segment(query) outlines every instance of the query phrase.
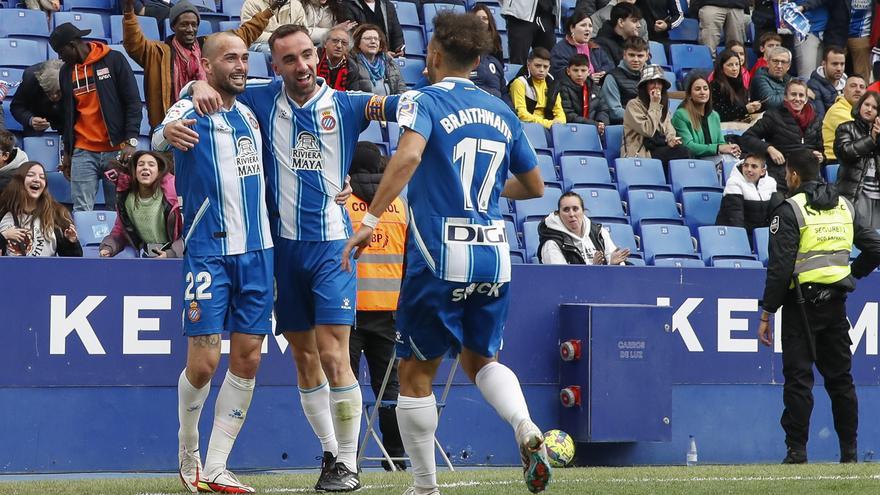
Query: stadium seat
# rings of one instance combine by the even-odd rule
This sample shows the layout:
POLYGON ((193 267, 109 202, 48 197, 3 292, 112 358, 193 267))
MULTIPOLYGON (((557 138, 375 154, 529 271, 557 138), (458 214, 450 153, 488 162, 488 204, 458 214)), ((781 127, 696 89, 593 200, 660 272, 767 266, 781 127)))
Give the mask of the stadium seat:
POLYGON ((693 268, 704 268, 706 267, 702 260, 689 258, 660 258, 654 260, 654 266, 659 267, 693 268))
POLYGON ((605 141, 604 154, 606 159, 609 164, 615 163, 615 160, 619 157, 623 139, 623 125, 609 125, 605 127, 604 137, 605 141))
POLYGON ((604 157, 584 156, 567 155, 560 158, 560 165, 562 174, 562 178, 569 187, 579 187, 583 186, 604 187, 614 188, 607 162, 604 157))
POLYGON ((222 0, 222 13, 226 14, 234 18, 240 18, 243 4, 245 0, 222 0))
POLYGON ((403 26, 409 26, 422 27, 422 23, 418 11, 418 7, 416 3, 407 1, 401 1, 396 4, 396 10, 399 23, 403 26))
MULTIPOLYGON (((206 36, 212 34, 214 31, 213 24, 210 22, 201 21, 198 28, 197 36, 206 36)), ((173 32, 170 24, 170 20, 166 18, 164 22, 164 32, 166 37, 169 37, 173 35, 173 32)))
POLYGON ((717 226, 706 226, 698 228, 698 237, 703 259, 712 267, 718 259, 756 259, 751 250, 745 229, 739 227, 717 226))
POLYGON ((220 21, 218 24, 218 31, 222 32, 223 31, 228 31, 238 29, 241 23, 236 20, 231 21, 220 21))
POLYGON ((515 201, 515 206, 516 216, 518 225, 522 226, 523 222, 530 220, 540 220, 544 218, 549 214, 557 209, 558 202, 561 192, 554 189, 545 189, 545 193, 543 197, 531 199, 515 201))
POLYGON ((678 207, 671 192, 667 191, 639 190, 630 190, 627 197, 630 217, 630 222, 637 234, 641 234, 643 227, 649 224, 673 224, 684 225, 684 221, 681 217, 678 207))
POLYGON ((523 228, 523 235, 526 263, 532 263, 532 260, 537 257, 537 251, 539 244, 538 226, 541 222, 540 220, 524 221, 523 228))
MULTIPOLYGON (((18 9, 0 9, 0 38, 11 37, 36 40, 41 40, 46 44, 50 33, 47 22, 46 13, 40 10, 18 9)), ((8 65, 5 60, 1 60, 0 64, 8 65)))
POLYGON ((768 248, 769 242, 769 227, 754 228, 753 235, 753 241, 754 251, 756 254, 759 261, 766 267, 769 257, 769 252, 768 248))
POLYGON ((110 233, 115 223, 117 215, 115 211, 78 211, 73 213, 73 217, 80 243, 84 246, 89 246, 100 245, 101 241, 110 233))
POLYGON ((526 262, 523 252, 519 251, 511 250, 510 253, 511 264, 525 264, 526 262))
POLYGON ((630 224, 612 223, 604 223, 603 227, 607 228, 615 245, 619 248, 625 248, 630 249, 630 257, 642 258, 642 254, 639 249, 638 242, 630 224))
MULTIPOLYGON (((136 16, 145 37, 151 40, 161 40, 158 23, 154 17, 144 16, 136 16)), ((111 43, 116 44, 121 44, 123 39, 123 15, 112 15, 110 18, 110 35, 111 43)))
POLYGON ((428 32, 433 32, 433 19, 438 12, 445 10, 452 10, 461 13, 465 13, 466 11, 464 5, 447 3, 426 3, 422 5, 423 11, 424 26, 428 32))
POLYGON ((687 191, 683 193, 681 201, 685 222, 691 230, 692 235, 696 235, 699 227, 715 224, 722 197, 722 193, 718 191, 687 191))
POLYGON ((679 44, 671 44, 670 48, 671 62, 675 73, 679 81, 684 81, 687 76, 688 71, 692 69, 699 69, 712 70, 713 66, 713 60, 709 48, 703 45, 679 44))
POLYGON ((718 174, 715 164, 711 161, 707 160, 689 159, 681 160, 669 160, 669 167, 670 183, 676 198, 681 199, 683 191, 714 191, 721 192, 722 190, 718 180, 718 174))
POLYGON ((695 248, 695 244, 687 227, 678 225, 661 225, 644 225, 641 237, 641 243, 647 263, 651 265, 655 264, 658 259, 666 258, 689 259, 695 260, 704 266, 695 248))
POLYGON ((512 221, 505 220, 505 229, 508 240, 509 245, 511 250, 515 250, 522 249, 522 244, 520 240, 518 232, 515 225, 512 221))
POLYGON ((144 75, 142 74, 135 73, 134 76, 139 93, 141 103, 145 103, 145 94, 144 75))
POLYGON ((13 67, 26 68, 35 64, 46 60, 46 49, 38 42, 33 40, 11 39, 0 39, 0 51, 4 55, 0 64, 6 67, 13 67))
POLYGON ((421 26, 417 26, 403 25, 402 28, 406 50, 408 53, 416 55, 426 55, 426 48, 427 44, 425 40, 426 36, 424 30, 421 26))
POLYGON ((400 69, 402 78, 406 82, 408 86, 412 86, 417 81, 421 79, 425 66, 425 61, 419 58, 407 57, 398 57, 396 60, 400 69))
POLYGON ((677 27, 669 31, 669 37, 670 41, 675 41, 679 42, 683 41, 692 42, 697 42, 699 37, 699 21, 695 19, 685 18, 677 27))
POLYGON ((568 190, 558 176, 555 165, 551 156, 544 154, 537 154, 538 161, 538 165, 545 187, 551 187, 563 191, 568 190))
POLYGON ((23 140, 23 150, 27 155, 29 160, 36 161, 42 164, 47 172, 52 172, 56 171, 60 162, 60 137, 56 134, 44 134, 43 136, 25 137, 23 140))
POLYGON ((662 163, 659 159, 645 158, 617 158, 615 162, 616 177, 619 190, 623 196, 632 189, 637 189, 644 190, 646 189, 671 191, 670 186, 666 183, 662 163))
POLYGON ((366 129, 360 133, 359 137, 359 141, 366 141, 374 143, 384 143, 385 140, 382 131, 381 124, 377 121, 370 121, 370 122, 366 129))
POLYGON ((104 17, 100 14, 84 12, 56 12, 52 17, 54 27, 68 22, 80 29, 88 29, 92 32, 83 38, 87 40, 95 40, 110 44, 108 34, 110 29, 109 25, 105 25, 104 17))
POLYGON ((504 70, 505 74, 505 79, 507 82, 509 84, 520 70, 521 70, 522 66, 521 64, 517 64, 507 63, 504 70))
POLYGON ((150 137, 151 135, 151 129, 149 123, 147 111, 145 104, 142 107, 142 117, 140 126, 139 131, 139 136, 150 137))
POLYGON ((620 195, 617 190, 598 187, 579 187, 571 190, 580 195, 584 202, 584 208, 587 216, 593 220, 604 224, 615 223, 628 223, 628 219, 624 210, 620 195))
POLYGON ((127 52, 121 44, 112 44, 107 46, 111 49, 118 52, 124 56, 128 62, 130 67, 135 74, 143 74, 144 70, 135 60, 131 58, 127 52))
POLYGON ((722 162, 722 185, 726 185, 727 181, 731 174, 735 165, 734 163, 726 162, 722 162))
POLYGON ((720 259, 715 262, 713 266, 720 268, 764 268, 764 265, 760 261, 751 259, 720 259))
POLYGON ((54 199, 60 203, 68 205, 72 204, 70 186, 70 184, 61 172, 47 172, 47 188, 54 199))
POLYGON ((387 126, 386 131, 388 139, 388 142, 392 151, 397 149, 397 145, 399 140, 400 130, 398 124, 395 122, 387 122, 386 124, 387 126))
POLYGON ((840 165, 838 164, 829 164, 822 168, 823 176, 828 183, 836 183, 840 165))
POLYGON ((664 45, 662 43, 655 41, 649 41, 650 61, 651 64, 659 65, 663 67, 665 72, 672 69, 668 62, 664 45))
POLYGON ((515 217, 514 212, 511 206, 511 202, 507 198, 503 197, 499 197, 498 205, 500 213, 505 220, 506 221, 515 222, 515 217))
POLYGON ((12 132, 22 132, 23 128, 21 124, 14 118, 11 112, 10 105, 2 105, 2 106, 6 129, 12 132))
POLYGON ((555 154, 557 158, 567 153, 584 154, 590 154, 598 156, 603 156, 603 151, 597 128, 596 126, 588 124, 554 124, 550 130, 555 154))
POLYGON ((248 70, 248 78, 255 78, 272 79, 273 75, 271 74, 266 62, 265 53, 249 51, 248 70))
MULTIPOLYGON (((0 67, 0 80, 10 83, 18 83, 22 81, 24 70, 19 68, 10 68, 0 67)), ((6 99, 10 102, 17 91, 19 85, 17 84, 8 88, 6 99)))
POLYGON ((523 130, 531 145, 537 150, 552 150, 547 137, 546 129, 541 124, 535 123, 523 123, 523 130))
MULTIPOLYGON (((669 108, 668 113, 672 115, 676 111, 683 101, 684 100, 673 98, 669 98, 669 108)), ((665 76, 672 86, 672 88, 676 88, 676 84, 674 76, 670 79, 667 74, 665 76)))
MULTIPOLYGON (((664 79, 670 84, 670 88, 673 90, 680 87, 675 72, 670 69, 664 67, 663 74, 664 79)), ((670 104, 669 113, 672 114, 679 105, 682 100, 671 98, 669 100, 670 104)))
POLYGON ((116 10, 116 2, 112 0, 64 0, 62 3, 62 10, 67 11, 72 11, 102 14, 108 14, 116 10))

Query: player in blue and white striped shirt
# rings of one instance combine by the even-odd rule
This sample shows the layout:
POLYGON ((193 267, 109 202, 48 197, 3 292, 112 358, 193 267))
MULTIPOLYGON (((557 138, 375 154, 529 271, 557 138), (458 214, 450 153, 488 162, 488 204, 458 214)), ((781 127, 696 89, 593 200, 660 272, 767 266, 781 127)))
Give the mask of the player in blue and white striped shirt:
MULTIPOLYGON (((339 270, 341 251, 352 230, 345 206, 334 201, 343 189, 358 137, 371 120, 386 120, 386 112, 393 117, 397 98, 354 92, 337 92, 316 77, 317 51, 303 26, 286 25, 276 29, 269 41, 275 70, 284 81, 248 87, 240 99, 253 109, 260 123, 268 189, 267 201, 275 249, 277 296, 275 311, 277 332, 283 333, 293 348, 303 409, 322 445, 324 456, 321 475, 315 489, 331 491, 348 491, 360 488, 356 460, 362 402, 360 390, 348 359, 349 331, 354 322, 356 303, 356 278, 354 273, 339 270)), ((194 83, 191 88, 198 107, 203 101, 209 111, 214 96, 204 83, 194 83)))
POLYGON ((357 245, 358 255, 370 242, 378 218, 407 183, 411 218, 406 251, 406 271, 401 288, 397 315, 400 387, 397 409, 401 437, 413 465, 414 485, 408 495, 439 495, 434 454, 434 439, 438 418, 432 383, 440 362, 450 349, 460 351, 461 365, 489 403, 513 427, 520 448, 526 484, 531 492, 544 491, 552 474, 544 452, 542 431, 532 422, 518 379, 510 369, 496 361, 508 308, 510 270, 509 247, 498 203, 499 194, 515 200, 543 195, 543 184, 535 154, 516 115, 499 99, 477 88, 467 77, 492 44, 484 25, 475 15, 446 13, 435 16, 434 35, 428 46, 427 65, 431 86, 404 94, 398 104, 397 119, 404 132, 359 230, 349 241, 341 259, 347 269, 348 253, 357 245), (516 178, 507 180, 509 170, 516 178))
POLYGON ((222 104, 221 112, 202 117, 195 113, 191 100, 182 100, 170 108, 164 120, 153 135, 153 146, 160 151, 168 150, 176 135, 185 137, 174 151, 176 170, 176 189, 183 202, 185 238, 185 307, 184 331, 188 338, 187 364, 178 381, 179 407, 179 474, 185 488, 191 492, 252 493, 254 489, 243 484, 226 469, 227 458, 246 416, 253 393, 263 339, 271 330, 271 314, 273 299, 273 247, 265 202, 265 188, 261 150, 262 142, 257 119, 249 108, 235 99, 244 89, 248 65, 248 52, 243 40, 229 33, 219 33, 208 37, 202 49, 202 61, 209 84, 220 93, 222 104), (214 422, 203 473, 199 453, 198 420, 220 358, 220 334, 225 330, 231 333, 229 369, 216 400, 214 422))

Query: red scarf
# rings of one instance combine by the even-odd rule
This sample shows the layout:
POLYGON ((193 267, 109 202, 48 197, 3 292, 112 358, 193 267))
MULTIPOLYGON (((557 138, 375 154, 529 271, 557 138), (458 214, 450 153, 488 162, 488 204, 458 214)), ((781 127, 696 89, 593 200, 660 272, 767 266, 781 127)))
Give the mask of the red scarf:
POLYGON ((319 63, 317 69, 317 75, 325 80, 327 84, 335 90, 344 91, 347 89, 347 78, 348 74, 347 57, 344 57, 339 66, 335 68, 331 68, 329 58, 325 53, 319 63), (335 74, 335 77, 330 77, 335 74))
POLYGON ((191 49, 187 49, 174 37, 172 40, 172 46, 175 52, 173 62, 173 95, 175 100, 182 87, 191 81, 198 80, 205 80, 206 77, 200 61, 201 57, 201 50, 198 42, 194 43, 191 49))
POLYGON ((590 91, 586 82, 582 85, 583 113, 583 117, 589 118, 590 91))
POLYGON ((815 112, 811 104, 807 103, 799 114, 796 112, 788 101, 784 101, 784 105, 794 118, 802 133, 806 131, 806 130, 815 118, 815 112))

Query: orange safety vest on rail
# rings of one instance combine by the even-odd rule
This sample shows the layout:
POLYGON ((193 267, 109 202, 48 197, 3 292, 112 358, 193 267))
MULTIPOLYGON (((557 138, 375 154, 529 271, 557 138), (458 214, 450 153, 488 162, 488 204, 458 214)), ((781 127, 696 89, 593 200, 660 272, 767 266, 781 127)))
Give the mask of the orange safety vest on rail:
MULTIPOLYGON (((357 311, 396 311, 399 293, 403 272, 404 251, 406 239, 407 219, 407 206, 404 200, 397 198, 382 215, 381 220, 373 232, 370 246, 364 250, 357 263, 357 311)), ((346 204, 355 232, 359 227, 364 216, 368 211, 368 206, 366 202, 352 194, 346 204)))

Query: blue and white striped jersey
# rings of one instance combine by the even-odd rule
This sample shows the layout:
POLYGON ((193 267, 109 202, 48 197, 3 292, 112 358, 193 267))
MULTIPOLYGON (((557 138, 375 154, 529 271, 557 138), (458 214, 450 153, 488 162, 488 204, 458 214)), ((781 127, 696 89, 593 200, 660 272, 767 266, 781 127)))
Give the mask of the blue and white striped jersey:
POLYGON ((263 137, 263 154, 269 191, 267 198, 272 234, 291 240, 316 241, 342 240, 351 236, 352 228, 345 206, 336 204, 335 197, 344 187, 354 151, 360 134, 372 120, 393 120, 398 96, 379 96, 367 93, 336 91, 317 78, 318 91, 302 108, 288 97, 281 81, 264 84, 249 84, 245 92, 238 98, 253 109, 259 120, 263 137))
POLYGON ((210 116, 200 117, 195 113, 191 100, 187 98, 179 101, 170 108, 165 118, 153 135, 153 148, 165 152, 171 147, 162 136, 164 126, 170 122, 182 119, 196 119, 193 129, 199 134, 199 142, 192 150, 185 152, 174 149, 176 191, 182 199, 186 253, 195 256, 211 256, 234 255, 273 247, 265 199, 266 192, 261 151, 262 141, 257 120, 253 112, 241 102, 236 102, 231 110, 223 110, 210 116))
POLYGON ((397 117, 400 126, 416 132, 427 140, 421 162, 409 183, 408 194, 411 214, 410 233, 419 253, 437 278, 455 282, 506 282, 510 280, 510 258, 503 218, 499 210, 499 198, 510 169, 515 174, 528 172, 538 164, 536 154, 524 133, 519 119, 503 101, 479 89, 468 79, 447 78, 439 83, 402 95, 398 104, 397 117))

